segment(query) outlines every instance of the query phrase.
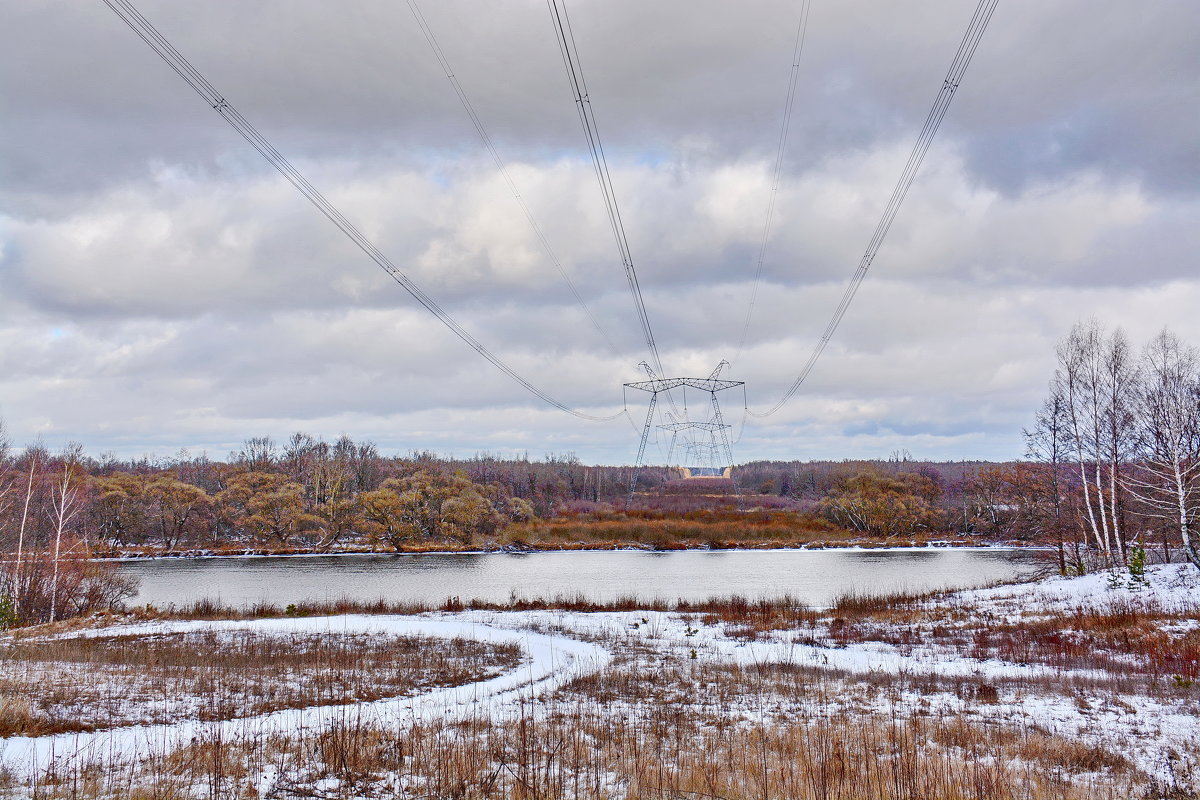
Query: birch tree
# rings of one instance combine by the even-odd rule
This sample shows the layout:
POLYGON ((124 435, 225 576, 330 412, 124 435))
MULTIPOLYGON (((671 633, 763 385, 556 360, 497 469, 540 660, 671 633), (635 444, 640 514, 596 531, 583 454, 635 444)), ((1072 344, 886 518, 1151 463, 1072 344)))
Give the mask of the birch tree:
MULTIPOLYGON (((10 462, 11 441, 8 437, 4 421, 0 418, 0 533, 3 533, 3 545, 6 550, 10 545, 10 519, 9 514, 18 496, 18 478, 15 470, 10 462)), ((15 614, 16 581, 18 574, 17 563, 6 558, 6 563, 0 571, 0 604, 15 614)), ((5 624, 5 620, 0 619, 0 628, 5 624)))
POLYGON ((0 418, 0 526, 3 526, 6 517, 18 493, 18 480, 10 462, 11 441, 7 434, 7 429, 4 421, 0 418))
POLYGON ((1054 382, 1061 387, 1065 403, 1069 445, 1082 488, 1085 517, 1092 540, 1108 567, 1124 555, 1124 541, 1122 526, 1124 485, 1121 477, 1131 448, 1133 431, 1133 399, 1136 393, 1136 374, 1127 338, 1120 328, 1108 335, 1095 320, 1075 325, 1069 335, 1058 346, 1058 366, 1054 382))
POLYGON ((20 484, 23 484, 23 497, 20 502, 21 508, 15 555, 9 579, 9 589, 15 613, 21 614, 23 604, 29 591, 29 580, 27 558, 29 543, 30 508, 35 494, 38 490, 41 477, 40 471, 45 461, 45 451, 39 440, 37 444, 27 447, 24 455, 28 469, 27 474, 22 469, 20 484))
POLYGON ((50 622, 56 621, 59 608, 59 581, 64 553, 62 549, 63 540, 75 518, 83 509, 82 495, 84 486, 84 477, 81 466, 82 446, 73 442, 64 448, 59 469, 53 482, 50 498, 54 536, 50 590, 50 622))
MULTIPOLYGON (((1067 515, 1065 505, 1068 487, 1064 482, 1063 468, 1066 463, 1070 441, 1069 420, 1065 388, 1057 377, 1050 384, 1050 392, 1036 416, 1034 429, 1023 431, 1026 440, 1027 457, 1047 465, 1045 490, 1049 501, 1045 523, 1056 542, 1057 555, 1060 574, 1066 575, 1068 571, 1066 552, 1066 523, 1067 515)), ((1076 543, 1072 567, 1078 570, 1082 568, 1076 543)))
POLYGON ((1136 419, 1137 471, 1126 477, 1126 483, 1133 495, 1145 505, 1146 512, 1177 527, 1180 540, 1189 560, 1200 569, 1200 559, 1195 544, 1197 515, 1200 509, 1200 355, 1194 347, 1184 345, 1173 333, 1165 329, 1148 344, 1143 354, 1142 380, 1136 400, 1136 419))
POLYGON ((1103 412, 1104 428, 1104 455, 1107 467, 1108 513, 1115 546, 1119 548, 1122 562, 1128 560, 1123 477, 1126 466, 1135 446, 1135 408, 1139 387, 1139 371, 1128 339, 1122 329, 1118 328, 1103 340, 1102 361, 1103 412))

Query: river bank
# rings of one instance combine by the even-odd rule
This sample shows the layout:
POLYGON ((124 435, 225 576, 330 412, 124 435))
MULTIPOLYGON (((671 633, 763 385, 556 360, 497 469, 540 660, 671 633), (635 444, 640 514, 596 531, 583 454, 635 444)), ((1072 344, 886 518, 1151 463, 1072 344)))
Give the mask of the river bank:
POLYGON ((531 543, 494 543, 484 546, 448 543, 416 544, 399 548, 377 548, 351 546, 323 549, 312 547, 221 547, 174 549, 148 546, 93 549, 92 558, 104 561, 124 561, 168 559, 259 557, 317 557, 355 555, 385 556, 392 555, 421 555, 586 552, 620 551, 647 552, 770 550, 788 551, 803 550, 907 550, 961 548, 1023 549, 1032 552, 1045 551, 1046 547, 1025 542, 988 540, 981 537, 924 539, 879 539, 861 538, 791 542, 742 540, 732 543, 704 541, 655 543, 649 544, 635 541, 531 543))

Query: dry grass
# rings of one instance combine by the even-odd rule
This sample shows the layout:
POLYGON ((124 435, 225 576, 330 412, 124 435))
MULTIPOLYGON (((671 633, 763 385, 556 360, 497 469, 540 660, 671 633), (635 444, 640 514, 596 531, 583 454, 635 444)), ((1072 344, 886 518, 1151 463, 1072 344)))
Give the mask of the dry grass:
MULTIPOLYGON (((449 601, 442 609, 611 611, 658 610, 680 612, 689 628, 720 625, 724 633, 748 640, 784 636, 833 648, 871 641, 904 648, 930 645, 961 656, 1105 670, 1112 678, 1088 684, 1056 677, 1020 680, 881 673, 851 675, 816 666, 774 662, 739 665, 688 656, 686 643, 662 646, 648 630, 613 630, 599 640, 617 656, 609 667, 578 678, 549 697, 524 702, 503 716, 371 725, 349 709, 325 729, 257 740, 200 740, 129 762, 71 763, 39 776, 24 793, 40 798, 454 798, 587 799, 664 798, 843 800, 1090 800, 1094 798, 1196 798, 1200 750, 1163 752, 1169 762, 1156 778, 1139 771, 1125 750, 1101 739, 1054 734, 1026 713, 1011 713, 1021 696, 1120 704, 1119 690, 1157 691, 1187 701, 1198 690, 1184 683, 1195 660, 1197 614, 1126 603, 1012 620, 991 617, 938 593, 843 597, 827 612, 787 599, 767 603, 734 596, 693 603, 643 603, 632 597, 601 604, 579 597, 488 603, 449 601)), ((242 657, 229 650, 228 668, 247 675, 272 662, 301 670, 324 657, 301 641, 281 659, 265 648, 242 657)), ((342 603, 281 609, 265 605, 239 613, 243 616, 340 612, 423 611, 425 606, 342 603)), ((129 659, 187 662, 188 643, 166 640, 129 659)), ((210 618, 238 615, 211 603, 185 608, 184 615, 210 618)), ((355 664, 370 664, 372 641, 349 639, 355 664)), ((0 705, 0 716, 19 720, 32 710, 16 703, 0 705)), ((362 669, 369 677, 359 691, 376 691, 374 669, 362 669)), ((72 645, 120 650, 115 641, 72 645)))
POLYGON ((244 630, 205 630, 185 633, 57 638, 26 638, 6 644, 0 656, 0 736, 31 735, 102 729, 134 723, 168 723, 184 719, 225 720, 282 709, 376 700, 480 680, 513 668, 521 656, 517 648, 457 639, 336 633, 273 635, 244 630))
POLYGON ((884 539, 840 528, 819 515, 785 508, 754 508, 759 496, 746 495, 739 508, 737 497, 723 497, 715 507, 712 497, 666 497, 676 504, 692 501, 696 508, 634 508, 629 510, 570 513, 511 526, 504 533, 505 541, 537 549, 578 549, 640 547, 664 550, 705 548, 722 549, 756 549, 785 547, 922 546, 934 541, 953 539, 955 544, 974 544, 957 534, 930 532, 884 539))
POLYGON ((1122 597, 1102 607, 1081 606, 1067 613, 1046 613, 1034 608, 1018 619, 998 618, 945 600, 947 593, 897 594, 874 597, 853 595, 840 598, 825 616, 828 634, 838 644, 877 642, 904 647, 920 645, 941 646, 972 659, 1039 665, 1065 670, 1090 670, 1106 672, 1112 679, 1133 678, 1144 679, 1142 689, 1189 689, 1200 676, 1200 612, 1193 610, 1166 610, 1149 600, 1133 601, 1122 597))
POLYGON ((566 687, 552 702, 525 703, 508 720, 431 721, 399 730, 368 724, 352 713, 343 715, 325 730, 260 741, 202 741, 147 759, 137 770, 107 770, 76 775, 69 767, 40 785, 38 798, 138 797, 511 798, 522 800, 672 798, 839 800, 1086 800, 1133 797, 1142 778, 1122 756, 1048 734, 1030 726, 997 726, 946 714, 905 718, 863 709, 856 713, 812 713, 811 702, 838 695, 847 705, 871 699, 833 679, 775 666, 756 669, 675 666, 650 670, 619 664, 566 687))
POLYGON ((861 592, 850 592, 838 596, 830 608, 831 613, 836 616, 857 618, 874 617, 910 611, 950 593, 948 590, 932 592, 908 592, 904 591, 876 594, 861 592))
POLYGON ((736 595, 714 597, 702 600, 647 598, 631 595, 600 601, 578 594, 546 597, 514 596, 504 601, 451 597, 439 603, 413 602, 364 601, 346 598, 329 601, 310 601, 281 607, 268 603, 257 603, 246 607, 223 605, 208 599, 181 606, 170 605, 162 608, 149 605, 134 608, 119 614, 107 614, 45 626, 41 630, 65 631, 112 624, 116 622, 182 619, 186 620, 247 619, 320 616, 340 614, 418 614, 431 612, 492 611, 530 611, 557 610, 579 612, 658 611, 717 615, 722 620, 736 620, 747 616, 778 616, 782 619, 801 619, 810 614, 808 607, 787 595, 769 600, 752 600, 736 595))

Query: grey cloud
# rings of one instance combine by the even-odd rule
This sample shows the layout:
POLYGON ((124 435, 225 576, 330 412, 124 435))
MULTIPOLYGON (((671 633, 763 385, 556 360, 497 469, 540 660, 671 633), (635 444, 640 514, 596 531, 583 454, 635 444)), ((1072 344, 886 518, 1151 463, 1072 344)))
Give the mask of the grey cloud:
MULTIPOLYGON (((50 2, 0 8, 0 407, 15 432, 81 439, 98 449, 229 449, 245 434, 352 433, 398 449, 577 451, 584 457, 619 462, 631 458, 627 420, 592 427, 541 406, 444 330, 286 185, 102 5, 50 2)), ((900 446, 924 456, 1012 457, 1048 376, 1054 340, 1080 315, 1121 322, 1142 339, 1166 322, 1197 341, 1196 109, 1200 57, 1191 40, 1200 12, 1189 3, 1113 7, 1022 1, 1002 4, 917 183, 831 348, 795 401, 770 420, 748 425, 738 458, 882 455, 900 446)), ((145 0, 144 12, 400 266, 497 353, 558 398, 603 412, 620 410, 620 381, 637 378, 640 337, 541 2, 426 3, 424 10, 556 252, 618 348, 612 355, 571 298, 476 139, 403 3, 219 2, 191 5, 145 0)), ((737 349, 766 206, 797 5, 780 1, 702 4, 575 1, 570 6, 647 304, 669 369, 705 370, 737 349)), ((774 402, 806 358, 869 238, 965 25, 969 7, 947 0, 917 4, 815 3, 798 87, 797 108, 755 315, 733 373, 748 381, 752 408, 774 402)))
MULTIPOLYGON (((1189 40, 1200 13, 1187 3, 1116 7, 1101 15, 1085 2, 1046 4, 1029 0, 1000 7, 947 126, 955 133, 979 142, 972 163, 989 182, 1013 189, 1035 176, 1108 166, 1179 191, 1195 185, 1195 142, 1187 109, 1195 107, 1197 55, 1189 40)), ((350 152, 354 157, 437 148, 475 149, 478 145, 405 6, 392 3, 329 4, 314 1, 289 3, 208 3, 198 7, 147 1, 144 10, 200 69, 288 152, 323 157, 350 152)), ((4 104, 22 109, 30 124, 6 130, 5 150, 24 150, 7 165, 8 191, 60 171, 59 185, 70 188, 99 175, 136 174, 152 160, 212 162, 212 152, 239 147, 235 136, 102 6, 59 3, 8 6, 0 68, 6 76, 4 104)), ((791 3, 646 3, 579 3, 573 12, 603 132, 617 157, 676 150, 680 142, 697 136, 711 144, 720 158, 749 151, 769 155, 774 143, 797 6, 791 3)), ((919 127, 965 25, 969 8, 949 0, 933 0, 919 6, 882 7, 865 2, 815 6, 802 68, 792 163, 803 170, 826 154, 867 147, 919 127)), ((537 2, 482 6, 463 3, 428 4, 425 12, 496 138, 517 159, 580 149, 581 143, 544 9, 537 2)))

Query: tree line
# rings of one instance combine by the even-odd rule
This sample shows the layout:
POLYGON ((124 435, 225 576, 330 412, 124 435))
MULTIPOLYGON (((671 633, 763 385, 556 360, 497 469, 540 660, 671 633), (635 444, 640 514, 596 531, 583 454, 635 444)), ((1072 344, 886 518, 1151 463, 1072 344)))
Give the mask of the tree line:
POLYGON ((889 536, 919 531, 971 529, 975 515, 960 509, 974 465, 891 460, 880 462, 758 462, 737 468, 737 486, 725 481, 681 482, 673 470, 660 467, 587 466, 571 455, 510 459, 481 455, 456 461, 424 452, 384 457, 373 443, 342 437, 330 443, 299 432, 280 444, 268 437, 251 438, 223 461, 183 453, 166 460, 91 458, 76 444, 54 453, 35 443, 17 452, 6 442, 0 461, 0 532, 6 552, 67 542, 66 553, 215 549, 325 550, 349 545, 408 550, 425 546, 484 544, 506 525, 555 515, 624 510, 631 481, 637 490, 633 508, 672 513, 684 495, 701 495, 686 510, 711 504, 707 494, 740 493, 743 508, 763 507, 825 515, 836 524, 872 535, 889 536))
MULTIPOLYGON (((0 534, 9 553, 23 541, 39 546, 54 541, 60 528, 92 552, 147 547, 169 550, 215 547, 326 549, 352 543, 395 548, 425 543, 477 544, 510 523, 558 515, 624 511, 633 471, 629 466, 587 466, 572 456, 548 456, 542 460, 496 458, 485 455, 456 461, 424 452, 382 457, 375 445, 343 437, 332 443, 297 433, 281 446, 266 436, 249 439, 223 462, 184 453, 169 459, 120 461, 111 457, 89 458, 74 444, 55 454, 36 443, 17 453, 7 446, 0 462, 0 534)), ((875 461, 755 462, 737 467, 734 482, 718 480, 680 481, 673 470, 653 466, 636 471, 634 510, 669 513, 711 506, 715 496, 728 495, 725 507, 761 508, 819 514, 842 527, 884 537, 924 531, 973 532, 1010 538, 1029 537, 1030 531, 1006 517, 1017 465, 990 465, 979 462, 918 462, 906 457, 875 461)))
MULTIPOLYGON (((543 460, 500 459, 484 455, 457 461, 422 452, 392 457, 381 455, 375 445, 343 436, 332 443, 299 432, 280 445, 268 437, 250 438, 224 462, 182 453, 172 459, 120 461, 110 456, 88 457, 77 443, 53 453, 37 443, 17 452, 6 438, 0 451, 0 533, 6 553, 72 539, 71 552, 151 546, 164 550, 212 547, 331 549, 349 543, 395 547, 417 543, 470 543, 484 540, 506 525, 553 514, 572 503, 602 502, 625 494, 634 475, 629 467, 587 467, 573 457, 550 456, 543 460)), ((638 472, 638 487, 653 487, 667 479, 666 469, 645 469, 638 472)))
POLYGON ((67 553, 116 553, 124 551, 243 550, 325 550, 348 546, 400 550, 445 545, 485 545, 505 526, 555 515, 624 512, 631 482, 637 491, 632 510, 667 514, 711 507, 738 508, 736 502, 714 503, 714 495, 740 495, 742 509, 765 508, 823 516, 840 527, 882 538, 937 530, 952 533, 976 531, 1020 537, 1024 532, 983 524, 996 515, 980 507, 976 462, 916 462, 907 457, 878 461, 814 462, 756 462, 736 468, 735 483, 720 480, 680 481, 675 471, 663 467, 587 466, 572 456, 506 459, 483 455, 455 461, 426 452, 384 457, 373 443, 342 437, 331 443, 299 432, 280 444, 268 437, 252 437, 223 461, 183 453, 166 460, 90 458, 75 444, 55 454, 36 443, 17 453, 7 444, 0 460, 0 532, 6 552, 68 541, 67 553))

